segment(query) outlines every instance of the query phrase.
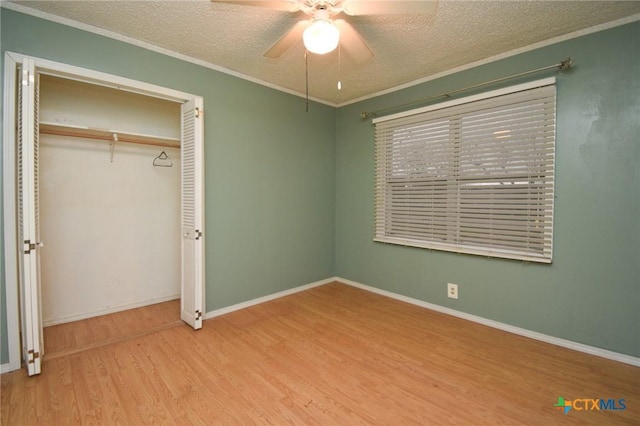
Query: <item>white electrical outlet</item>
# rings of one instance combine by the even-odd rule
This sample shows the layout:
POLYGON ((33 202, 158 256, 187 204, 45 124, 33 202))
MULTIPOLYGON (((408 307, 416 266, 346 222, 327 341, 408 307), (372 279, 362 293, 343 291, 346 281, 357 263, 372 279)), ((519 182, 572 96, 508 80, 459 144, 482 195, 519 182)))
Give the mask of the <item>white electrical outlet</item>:
POLYGON ((449 283, 447 285, 447 293, 448 297, 454 299, 458 299, 458 286, 457 284, 449 283))

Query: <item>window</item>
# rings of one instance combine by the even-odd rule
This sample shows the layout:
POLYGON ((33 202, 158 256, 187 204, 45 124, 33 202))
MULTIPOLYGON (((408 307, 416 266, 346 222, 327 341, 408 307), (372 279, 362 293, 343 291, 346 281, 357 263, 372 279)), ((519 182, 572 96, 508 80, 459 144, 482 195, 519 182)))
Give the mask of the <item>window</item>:
POLYGON ((450 251, 549 263, 552 257, 555 139, 555 79, 551 78, 375 119, 376 159, 375 241, 450 251))

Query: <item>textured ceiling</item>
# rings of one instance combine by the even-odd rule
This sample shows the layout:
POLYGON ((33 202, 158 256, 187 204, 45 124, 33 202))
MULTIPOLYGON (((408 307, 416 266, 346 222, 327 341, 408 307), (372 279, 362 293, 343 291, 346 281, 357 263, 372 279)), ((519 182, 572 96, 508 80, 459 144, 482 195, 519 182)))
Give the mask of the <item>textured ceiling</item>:
MULTIPOLYGON (((440 0, 435 15, 358 16, 347 18, 375 54, 371 60, 358 64, 337 50, 327 55, 309 55, 309 96, 331 104, 339 105, 462 66, 586 28, 624 18, 637 19, 640 12, 640 1, 462 1, 440 0), (342 91, 337 88, 337 80, 342 80, 342 91)), ((305 14, 274 11, 262 8, 211 2, 207 0, 159 1, 52 1, 12 1, 16 10, 28 12, 34 9, 139 40, 300 94, 305 93, 305 69, 304 50, 302 41, 278 59, 267 59, 262 55, 305 14)), ((565 58, 551 58, 556 62, 565 58)))

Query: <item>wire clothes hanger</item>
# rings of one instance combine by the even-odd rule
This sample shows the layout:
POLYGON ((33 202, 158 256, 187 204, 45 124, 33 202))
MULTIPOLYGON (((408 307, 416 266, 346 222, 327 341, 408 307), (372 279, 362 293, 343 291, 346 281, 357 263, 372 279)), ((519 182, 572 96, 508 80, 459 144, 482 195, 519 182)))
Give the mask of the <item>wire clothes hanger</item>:
POLYGON ((153 166, 158 167, 170 167, 174 166, 172 161, 166 153, 165 151, 162 151, 158 156, 154 158, 153 162, 153 166))

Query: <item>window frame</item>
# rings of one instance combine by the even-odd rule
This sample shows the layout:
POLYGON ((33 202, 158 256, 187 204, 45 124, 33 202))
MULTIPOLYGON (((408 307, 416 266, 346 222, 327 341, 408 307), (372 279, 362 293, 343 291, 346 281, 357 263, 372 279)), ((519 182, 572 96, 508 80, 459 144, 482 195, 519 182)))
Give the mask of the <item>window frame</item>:
MULTIPOLYGON (((375 230, 374 241, 379 242, 461 253, 545 263, 551 263, 553 255, 553 231, 557 94, 555 76, 427 106, 374 119, 372 123, 376 126, 375 167, 375 230), (477 176, 466 179, 461 171, 461 145, 474 138, 463 138, 465 117, 479 113, 475 110, 465 111, 466 105, 488 100, 500 102, 499 98, 518 93, 548 87, 552 93, 551 102, 545 103, 552 113, 544 113, 545 147, 550 146, 551 150, 543 159, 540 176, 505 174, 503 178, 487 178, 486 182, 477 176), (527 235, 532 234, 531 245, 528 237, 522 237, 526 248, 511 246, 512 241, 495 243, 495 235, 501 231, 480 231, 490 236, 484 243, 469 243, 470 232, 460 211, 464 194, 487 194, 488 199, 499 190, 489 188, 502 184, 512 184, 513 191, 529 191, 528 196, 523 196, 527 201, 526 218, 517 224, 525 224, 529 221, 536 221, 535 227, 527 226, 527 235), (403 180, 394 174, 407 173, 412 166, 413 178, 404 180, 404 188, 410 193, 409 185, 446 188, 437 194, 456 199, 440 202, 439 206, 445 205, 444 213, 439 212, 440 221, 447 224, 441 232, 443 237, 426 239, 417 231, 411 236, 411 230, 417 226, 418 221, 409 224, 405 235, 392 228, 400 221, 397 204, 390 208, 391 193, 398 194, 391 186, 396 185, 402 188, 403 180), (410 151, 399 155, 390 144, 399 146, 406 150, 428 149, 425 145, 429 139, 429 127, 445 129, 448 134, 448 151, 442 154, 443 168, 448 168, 447 172, 439 174, 441 183, 431 184, 428 176, 420 184, 420 172, 425 176, 433 169, 432 161, 428 164, 419 160, 412 164, 410 151), (398 142, 402 136, 394 135, 396 131, 404 134, 405 141, 412 140, 406 135, 421 126, 426 128, 416 142, 404 145, 398 142), (452 107, 462 108, 463 112, 448 114, 446 110, 452 107), (541 222, 530 218, 543 217, 541 222), (392 127, 396 122, 400 123, 396 129, 392 127), (437 127, 438 119, 442 124, 437 127), (483 192, 483 185, 488 191, 483 192)), ((437 209, 427 209, 419 206, 414 208, 422 218, 431 219, 434 224, 437 209)), ((527 172, 538 159, 533 153, 522 160, 527 172)), ((537 137, 527 137, 521 138, 526 146, 538 144, 537 137)), ((500 220, 511 220, 515 215, 506 213, 500 220)), ((500 159, 505 161, 505 171, 510 163, 502 153, 500 159)), ((431 204, 436 205, 432 194, 431 204)), ((395 194, 394 203, 399 198, 395 194)), ((478 222, 485 220, 483 215, 478 222)), ((479 228, 487 226, 480 223, 479 228)), ((502 108, 498 105, 492 108, 502 108)))

